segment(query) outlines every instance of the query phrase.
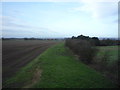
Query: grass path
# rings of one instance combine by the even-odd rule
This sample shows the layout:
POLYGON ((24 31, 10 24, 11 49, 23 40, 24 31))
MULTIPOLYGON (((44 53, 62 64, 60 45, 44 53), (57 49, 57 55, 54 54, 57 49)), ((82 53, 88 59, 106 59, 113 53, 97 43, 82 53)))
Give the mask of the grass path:
POLYGON ((88 66, 77 60, 76 59, 72 54, 69 49, 65 47, 63 43, 61 44, 59 44, 51 48, 50 48, 44 52, 44 53, 39 56, 25 67, 22 68, 15 77, 8 80, 5 84, 7 86, 11 86, 16 83, 17 83, 16 87, 24 87, 41 88, 112 88, 116 86, 110 82, 112 81, 110 81, 103 76, 101 74, 90 68, 88 66), (43 72, 39 72, 38 75, 35 75, 37 69, 43 72), (35 78, 37 81, 32 80, 35 78))

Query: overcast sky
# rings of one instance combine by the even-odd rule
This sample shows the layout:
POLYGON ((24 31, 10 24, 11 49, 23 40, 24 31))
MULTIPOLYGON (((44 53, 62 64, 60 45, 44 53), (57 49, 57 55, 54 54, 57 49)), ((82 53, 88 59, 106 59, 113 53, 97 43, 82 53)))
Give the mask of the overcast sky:
POLYGON ((118 2, 95 2, 92 0, 93 2, 87 2, 87 0, 81 0, 78 2, 2 2, 2 15, 0 15, 0 20, 2 19, 2 32, 3 37, 37 37, 42 38, 49 37, 53 38, 54 37, 68 37, 81 35, 81 34, 90 36, 103 37, 118 37, 118 2))

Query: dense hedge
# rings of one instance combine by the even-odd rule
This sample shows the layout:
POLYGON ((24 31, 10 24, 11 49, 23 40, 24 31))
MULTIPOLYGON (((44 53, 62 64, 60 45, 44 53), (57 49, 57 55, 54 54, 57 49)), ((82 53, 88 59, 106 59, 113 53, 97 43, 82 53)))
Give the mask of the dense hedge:
POLYGON ((83 62, 88 64, 92 62, 92 58, 94 57, 97 52, 97 50, 94 46, 94 45, 89 42, 90 41, 85 40, 71 39, 67 39, 66 42, 66 46, 68 46, 72 51, 78 55, 80 60, 83 61, 83 62))

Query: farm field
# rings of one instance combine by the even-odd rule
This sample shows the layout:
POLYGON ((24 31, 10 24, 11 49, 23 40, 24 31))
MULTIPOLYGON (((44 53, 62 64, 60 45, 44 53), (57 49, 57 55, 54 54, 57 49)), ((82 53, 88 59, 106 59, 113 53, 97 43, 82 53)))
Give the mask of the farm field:
POLYGON ((52 41, 42 40, 44 41, 40 40, 4 40, 2 43, 2 79, 3 83, 7 78, 11 78, 9 77, 14 76, 17 71, 28 63, 32 60, 39 55, 48 48, 55 44, 59 43, 59 41, 52 41))
POLYGON ((103 75, 86 65, 79 61, 78 60, 68 48, 64 46, 64 42, 60 44, 56 45, 48 49, 40 55, 35 59, 33 60, 24 67, 20 69, 20 71, 13 77, 7 80, 4 84, 7 87, 12 87, 29 88, 114 88, 117 86, 108 79, 103 76, 103 75))

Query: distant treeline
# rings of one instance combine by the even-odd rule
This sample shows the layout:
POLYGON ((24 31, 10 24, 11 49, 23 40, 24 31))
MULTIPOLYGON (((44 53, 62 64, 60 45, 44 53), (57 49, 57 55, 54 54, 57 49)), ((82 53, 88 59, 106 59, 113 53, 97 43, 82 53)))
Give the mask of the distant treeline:
POLYGON ((2 38, 2 40, 63 40, 63 38, 35 38, 31 37, 33 38, 2 38))
POLYGON ((24 38, 24 40, 57 40, 59 39, 53 38, 24 38))
POLYGON ((76 37, 72 36, 72 38, 70 38, 66 39, 65 45, 71 49, 76 55, 78 55, 80 60, 88 64, 92 63, 93 56, 94 57, 97 53, 98 51, 96 47, 94 46, 107 46, 116 45, 120 45, 120 41, 119 40, 115 40, 107 39, 99 40, 99 38, 97 37, 92 37, 81 35, 80 35, 76 37))

